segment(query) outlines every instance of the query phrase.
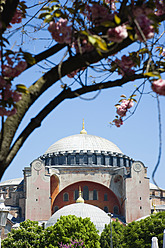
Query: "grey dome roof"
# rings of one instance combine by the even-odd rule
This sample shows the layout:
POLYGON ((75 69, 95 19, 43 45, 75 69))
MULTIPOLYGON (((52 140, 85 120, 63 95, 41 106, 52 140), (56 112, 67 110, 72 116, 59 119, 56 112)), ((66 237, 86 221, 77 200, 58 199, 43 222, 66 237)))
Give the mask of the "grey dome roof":
POLYGON ((75 215, 75 216, 84 218, 89 217, 96 227, 97 231, 98 229, 100 234, 101 233, 105 227, 105 224, 109 224, 110 222, 110 217, 102 210, 98 207, 89 204, 83 203, 75 203, 63 207, 53 214, 47 222, 46 224, 46 228, 50 226, 54 225, 61 216, 75 215))
POLYGON ((82 134, 77 134, 75 135, 69 136, 62 139, 58 141, 49 147, 45 154, 53 153, 66 152, 74 152, 72 151, 78 152, 82 151, 85 152, 89 151, 94 152, 96 151, 101 152, 101 151, 118 153, 122 154, 121 150, 113 143, 110 141, 104 138, 99 137, 94 135, 82 134))

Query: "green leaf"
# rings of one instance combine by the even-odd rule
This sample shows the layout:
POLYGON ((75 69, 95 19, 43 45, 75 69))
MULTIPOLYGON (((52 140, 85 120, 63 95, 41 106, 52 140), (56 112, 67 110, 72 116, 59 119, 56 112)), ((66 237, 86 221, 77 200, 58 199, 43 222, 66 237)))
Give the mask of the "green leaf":
POLYGON ((107 45, 105 41, 105 40, 100 37, 96 35, 91 36, 93 35, 88 35, 88 41, 100 51, 108 51, 107 45))
POLYGON ((48 22, 52 21, 53 18, 52 15, 48 14, 45 19, 44 22, 50 23, 48 22))
POLYGON ((126 98, 126 97, 123 93, 120 97, 126 98))
POLYGON ((130 32, 129 34, 129 38, 133 41, 134 41, 134 37, 130 32))
POLYGON ((58 9, 54 12, 54 16, 57 17, 61 17, 63 14, 60 9, 58 9))
POLYGON ((44 18, 45 17, 50 13, 46 12, 45 13, 41 13, 38 17, 40 19, 44 18))
POLYGON ((114 19, 117 25, 118 23, 118 26, 121 22, 121 19, 116 15, 115 14, 114 19))
POLYGON ((27 52, 23 52, 24 59, 25 59, 28 64, 33 65, 36 63, 35 58, 32 56, 33 55, 27 52))
POLYGON ((84 35, 89 36, 89 33, 88 32, 84 30, 85 31, 80 31, 80 33, 84 35))
POLYGON ((74 12, 76 11, 72 8, 67 8, 68 11, 72 14, 76 13, 74 12))
POLYGON ((46 10, 50 11, 50 8, 45 6, 45 7, 42 8, 42 10, 46 10))
POLYGON ((134 29, 130 26, 126 26, 126 29, 128 30, 132 30, 134 29))
POLYGON ((101 23, 101 26, 113 28, 117 26, 116 25, 114 22, 110 21, 105 21, 101 23))
POLYGON ((29 92, 26 86, 22 84, 17 84, 16 87, 16 91, 26 94, 29 92))
POLYGON ((140 55, 141 54, 148 53, 148 51, 149 53, 148 48, 143 48, 139 50, 140 55))
POLYGON ((154 71, 152 72, 150 72, 144 73, 144 76, 155 77, 161 78, 160 74, 158 73, 160 72, 154 71))

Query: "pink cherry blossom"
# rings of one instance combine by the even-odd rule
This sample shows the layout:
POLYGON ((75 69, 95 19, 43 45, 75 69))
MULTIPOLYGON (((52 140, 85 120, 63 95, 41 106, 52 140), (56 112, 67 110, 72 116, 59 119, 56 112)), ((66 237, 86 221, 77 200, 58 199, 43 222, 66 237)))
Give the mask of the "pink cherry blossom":
POLYGON ((108 39, 113 42, 121 43, 119 42, 121 42, 128 37, 128 33, 125 25, 124 24, 119 26, 118 26, 114 28, 109 28, 107 32, 108 39))
POLYGON ((114 119, 113 122, 115 123, 116 127, 121 127, 119 126, 123 125, 123 121, 122 118, 118 118, 120 119, 114 119))
POLYGON ((127 109, 121 105, 120 104, 117 108, 117 114, 121 117, 127 116, 126 115, 127 109))
POLYGON ((165 12, 165 6, 164 1, 160 0, 156 0, 156 6, 157 10, 155 14, 159 16, 164 14, 165 12))
POLYGON ((27 62, 22 60, 20 61, 19 61, 17 65, 14 68, 14 62, 9 64, 4 64, 2 67, 4 76, 9 77, 13 77, 13 78, 21 74, 27 67, 27 62))
POLYGON ((0 77, 0 89, 4 88, 5 87, 7 83, 5 79, 1 76, 0 77))
POLYGON ((0 116, 5 116, 7 112, 5 108, 4 107, 0 107, 0 116))
POLYGON ((164 95, 165 97, 165 80, 161 79, 159 79, 155 81, 151 84, 153 85, 151 86, 153 91, 160 95, 164 95))
POLYGON ((78 69, 74 71, 69 74, 66 75, 70 78, 74 78, 75 74, 76 76, 79 71, 79 69, 78 69))
POLYGON ((27 67, 27 62, 25 61, 21 61, 23 60, 19 61, 17 65, 15 67, 16 72, 16 76, 20 75, 27 67))
MULTIPOLYGON (((146 39, 150 39, 154 37, 154 26, 153 28, 152 23, 150 19, 149 19, 144 15, 138 15, 136 19, 140 27, 142 32, 146 39)), ((136 31, 138 38, 140 41, 144 41, 143 37, 141 33, 138 29, 138 27, 136 27, 136 31)))
POLYGON ((16 108, 11 109, 13 110, 7 110, 6 113, 7 116, 11 116, 15 114, 16 114, 17 111, 16 108))
POLYGON ((12 24, 19 23, 21 23, 23 15, 21 11, 17 9, 16 10, 16 11, 11 21, 12 24))
POLYGON ((91 6, 87 5, 86 9, 87 11, 87 17, 90 22, 92 22, 92 25, 98 26, 105 21, 112 21, 114 16, 114 14, 110 14, 108 8, 105 7, 100 5, 100 4, 95 3, 91 6))
POLYGON ((123 108, 130 109, 132 106, 133 108, 134 103, 132 99, 129 100, 123 99, 121 105, 123 108))
POLYGON ((59 43, 65 43, 70 44, 72 40, 72 30, 71 26, 68 26, 68 20, 66 19, 60 18, 58 22, 55 23, 54 21, 50 22, 48 29, 48 30, 51 34, 53 39, 59 43))
POLYGON ((118 66, 119 67, 118 70, 118 74, 121 74, 123 77, 125 74, 129 75, 129 76, 134 74, 136 72, 132 69, 131 69, 134 65, 135 67, 135 64, 131 57, 129 56, 123 55, 121 59, 122 60, 116 59, 115 62, 118 66))
POLYGON ((8 65, 3 65, 2 67, 3 71, 3 75, 7 77, 15 77, 16 73, 15 67, 14 69, 12 66, 8 65))
POLYGON ((22 98, 22 94, 15 91, 12 93, 12 95, 13 101, 16 102, 20 101, 22 98))
POLYGON ((76 41, 73 43, 73 47, 75 47, 76 51, 76 53, 83 53, 92 51, 94 48, 85 38, 84 40, 82 40, 80 44, 76 41))

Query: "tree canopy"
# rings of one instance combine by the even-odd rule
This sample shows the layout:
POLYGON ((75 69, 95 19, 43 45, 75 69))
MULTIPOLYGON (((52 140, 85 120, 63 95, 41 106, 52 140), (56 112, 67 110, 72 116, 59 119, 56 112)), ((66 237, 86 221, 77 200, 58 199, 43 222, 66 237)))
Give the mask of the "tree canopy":
POLYGON ((88 248, 99 248, 100 246, 100 241, 99 243, 100 238, 95 226, 90 220, 90 218, 83 218, 70 215, 68 216, 64 216, 60 217, 60 218, 54 226, 48 227, 45 231, 45 237, 46 243, 44 244, 48 247, 58 247, 58 244, 62 243, 65 244, 70 243, 71 238, 72 240, 83 241, 84 246, 88 248))
POLYGON ((25 1, 5 0, 0 2, 1 8, 0 18, 1 60, 0 91, 1 96, 0 101, 1 130, 0 149, 0 179, 26 140, 33 131, 40 126, 42 122, 50 112, 66 99, 72 99, 90 92, 99 91, 108 88, 116 87, 136 81, 136 87, 130 96, 122 95, 120 100, 116 105, 117 114, 112 123, 118 127, 122 126, 125 117, 128 116, 133 105, 138 104, 144 92, 145 86, 149 84, 157 99, 159 101, 158 95, 165 95, 165 81, 161 78, 165 70, 164 51, 164 29, 162 24, 165 18, 165 5, 163 0, 147 0, 97 1, 85 0, 87 1, 76 0, 71 2, 56 0, 50 0, 42 2, 35 0, 33 2, 25 1), (16 138, 16 134, 22 121, 30 108, 42 94, 55 84, 59 84, 61 90, 56 91, 53 99, 49 99, 49 103, 42 106, 40 112, 36 114, 16 138), (15 79, 35 66, 39 66, 42 70, 41 77, 25 86, 23 82, 19 84, 15 84, 15 79), (37 54, 31 51, 31 46, 26 47, 28 42, 33 45, 39 43, 42 50, 37 54), (68 84, 63 81, 65 77, 69 78, 68 84), (20 39, 18 39, 18 33, 22 34, 20 39), (46 44, 47 49, 44 49, 46 44), (92 75, 89 80, 89 75, 92 75))
POLYGON ((9 231, 8 237, 2 241, 2 247, 7 248, 11 247, 12 248, 22 248, 29 247, 27 248, 33 247, 37 248, 42 247, 42 242, 43 230, 42 226, 40 226, 39 227, 38 222, 34 221, 27 220, 27 221, 21 223, 19 228, 17 229, 12 229, 10 233, 9 231))
POLYGON ((125 228, 116 218, 116 221, 111 221, 113 222, 110 224, 105 226, 105 228, 101 234, 100 241, 101 248, 107 248, 111 247, 111 224, 112 224, 112 243, 114 248, 122 248, 123 246, 123 238, 124 228, 125 228))
MULTIPOLYGON (((150 248, 151 246, 152 237, 158 237, 159 247, 163 247, 163 234, 165 227, 165 212, 158 212, 160 213, 150 215, 149 217, 142 219, 138 221, 134 221, 124 226, 117 221, 116 222, 112 221, 112 233, 113 247, 116 248, 122 247, 123 248, 150 248)), ((111 231, 110 227, 109 225, 105 227, 105 228, 101 235, 100 242, 101 247, 104 248, 111 248, 110 244, 111 240, 110 241, 111 231)))
POLYGON ((13 248, 17 247, 22 248, 28 248, 32 247, 37 248, 53 248, 64 247, 68 248, 73 247, 80 247, 84 248, 84 246, 88 248, 100 248, 100 237, 96 228, 94 224, 90 220, 90 218, 81 218, 74 216, 70 215, 68 216, 61 216, 54 226, 49 227, 44 230, 41 226, 39 226, 38 222, 28 220, 20 224, 20 228, 13 230, 9 233, 7 238, 3 240, 2 244, 2 248, 9 248, 9 247, 13 248))

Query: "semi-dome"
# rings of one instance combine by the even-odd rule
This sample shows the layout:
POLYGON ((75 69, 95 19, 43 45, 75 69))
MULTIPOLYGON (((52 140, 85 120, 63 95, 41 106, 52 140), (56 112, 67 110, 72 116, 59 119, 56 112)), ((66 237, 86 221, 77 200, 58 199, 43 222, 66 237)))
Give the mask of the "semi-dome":
POLYGON ((97 151, 98 152, 103 152, 101 151, 107 152, 118 153, 122 154, 121 150, 113 143, 110 141, 104 138, 99 137, 94 135, 90 135, 83 133, 79 133, 81 134, 78 134, 66 137, 61 139, 49 147, 45 154, 57 153, 62 152, 85 152, 89 151, 93 153, 97 151))
POLYGON ((75 203, 63 207, 54 213, 47 222, 46 224, 46 228, 50 226, 53 226, 61 216, 75 215, 76 217, 80 217, 84 218, 88 217, 93 222, 96 227, 100 234, 101 233, 105 227, 105 223, 106 224, 108 225, 110 222, 110 217, 102 210, 98 207, 89 204, 83 203, 75 203))

